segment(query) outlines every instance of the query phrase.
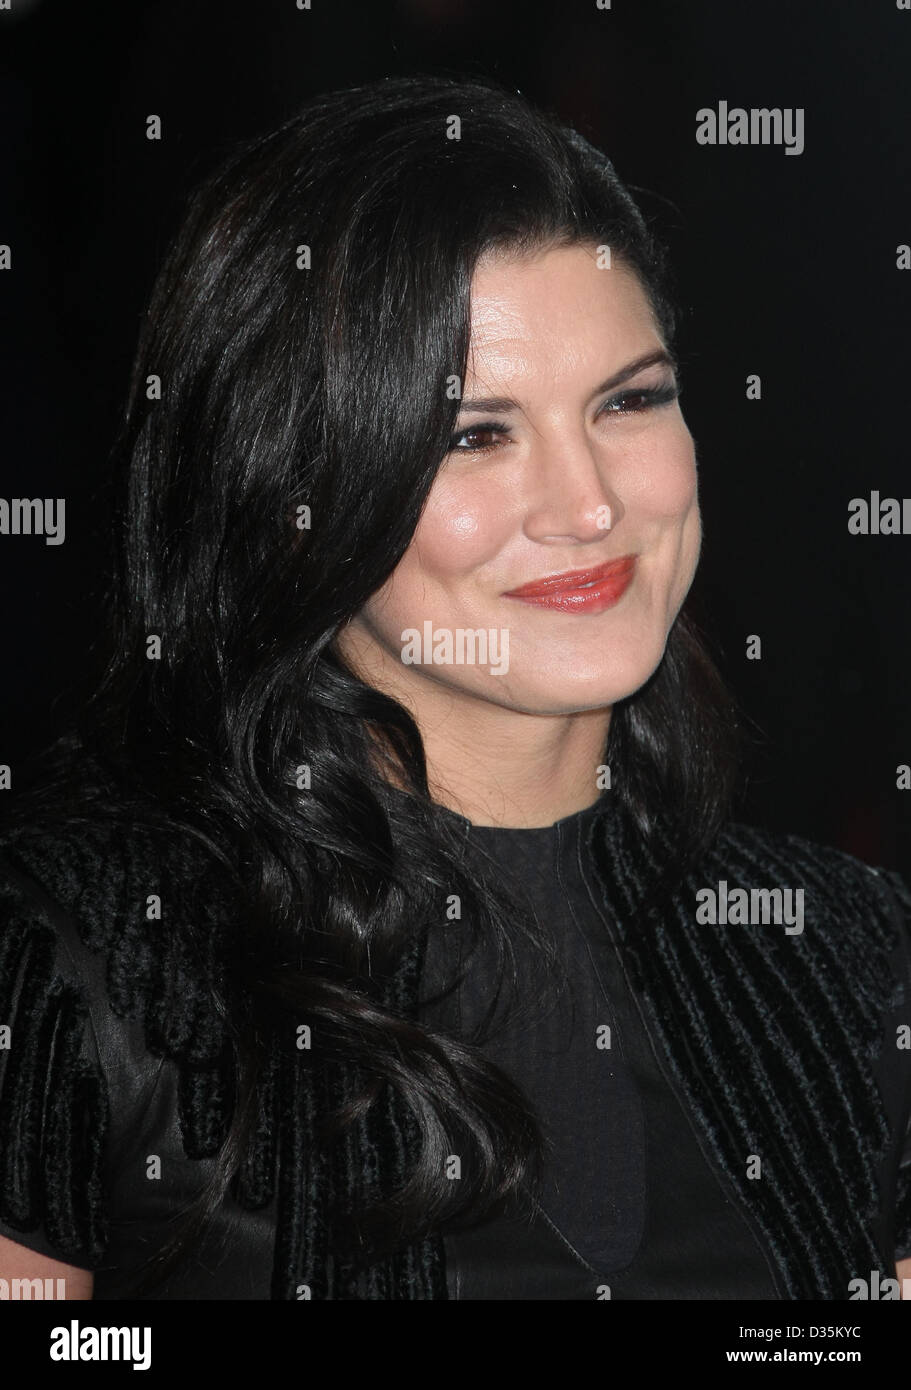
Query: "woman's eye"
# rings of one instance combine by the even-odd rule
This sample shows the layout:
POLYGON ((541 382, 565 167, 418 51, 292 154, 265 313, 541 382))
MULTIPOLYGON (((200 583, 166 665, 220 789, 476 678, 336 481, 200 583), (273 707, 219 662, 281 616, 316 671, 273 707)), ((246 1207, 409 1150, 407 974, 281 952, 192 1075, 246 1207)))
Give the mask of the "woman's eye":
POLYGON ((650 402, 649 394, 644 391, 625 392, 620 396, 606 403, 604 409, 606 413, 625 413, 629 411, 636 411, 641 409, 650 402))
MULTIPOLYGON (((599 410, 598 415, 633 415, 643 413, 649 409, 672 401, 680 395, 680 389, 675 383, 659 387, 650 387, 624 391, 607 401, 599 410)), ((490 421, 476 424, 452 435, 449 444, 449 452, 483 452, 500 446, 503 436, 508 435, 509 428, 504 422, 490 421)))
POLYGON ((449 445, 450 451, 477 452, 495 446, 496 441, 493 437, 505 433, 507 427, 501 423, 491 422, 476 425, 456 433, 451 437, 449 445))
POLYGON ((654 406, 667 403, 677 398, 680 394, 680 388, 673 384, 656 388, 642 388, 626 391, 606 402, 599 413, 604 414, 638 414, 654 406))

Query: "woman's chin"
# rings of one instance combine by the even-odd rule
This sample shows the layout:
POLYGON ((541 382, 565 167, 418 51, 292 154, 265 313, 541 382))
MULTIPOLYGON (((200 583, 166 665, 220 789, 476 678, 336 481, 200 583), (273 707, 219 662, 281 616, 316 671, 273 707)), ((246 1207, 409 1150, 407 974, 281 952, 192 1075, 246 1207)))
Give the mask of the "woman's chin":
POLYGON ((481 698, 521 713, 540 715, 565 715, 581 713, 590 710, 607 709, 633 694, 644 685, 655 671, 655 666, 641 668, 641 673, 619 680, 614 676, 597 678, 583 676, 575 680, 565 674, 562 679, 557 680, 531 676, 524 680, 520 673, 510 673, 510 679, 502 684, 486 683, 481 698))
POLYGON ((538 713, 570 713, 592 708, 611 706, 634 694, 653 676, 662 658, 664 650, 663 644, 646 662, 640 658, 620 665, 613 661, 608 668, 580 661, 577 668, 566 662, 558 671, 546 668, 544 663, 517 664, 509 671, 508 688, 510 703, 538 713))

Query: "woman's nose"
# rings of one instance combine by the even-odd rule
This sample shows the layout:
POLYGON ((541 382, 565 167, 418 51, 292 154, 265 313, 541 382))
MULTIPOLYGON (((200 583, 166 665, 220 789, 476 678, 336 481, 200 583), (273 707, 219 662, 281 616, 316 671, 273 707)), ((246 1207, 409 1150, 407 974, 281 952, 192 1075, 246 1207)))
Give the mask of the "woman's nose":
POLYGON ((538 435, 533 446, 532 465, 527 473, 529 492, 527 499, 525 529, 530 538, 542 541, 567 537, 577 540, 595 540, 616 526, 623 515, 622 501, 611 486, 608 462, 581 430, 570 437, 565 431, 558 437, 548 439, 538 435))

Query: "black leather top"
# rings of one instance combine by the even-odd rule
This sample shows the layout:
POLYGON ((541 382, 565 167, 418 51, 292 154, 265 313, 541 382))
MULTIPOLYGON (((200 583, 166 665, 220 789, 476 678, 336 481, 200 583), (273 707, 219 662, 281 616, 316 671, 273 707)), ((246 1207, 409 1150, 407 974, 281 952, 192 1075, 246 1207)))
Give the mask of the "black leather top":
MULTIPOLYGON (((584 843, 599 808, 593 806, 546 829, 522 830, 476 827, 459 816, 467 855, 487 855, 516 896, 522 893, 561 950, 569 991, 550 990, 555 1005, 484 1043, 487 1054, 520 1083, 538 1112, 550 1143, 540 1207, 523 1206, 472 1231, 445 1233, 448 1296, 461 1299, 773 1299, 785 1297, 749 1212, 751 1185, 737 1195, 704 1146, 704 1135, 673 1084, 676 1060, 652 1046, 655 1023, 631 987, 620 946, 630 926, 610 920, 594 885, 595 865, 584 843), (598 1030, 610 1029, 610 1047, 597 1046, 598 1030)), ((96 1300, 132 1297, 132 1282, 172 1220, 207 1184, 215 1161, 187 1157, 181 1138, 179 1076, 175 1063, 148 1050, 141 1021, 111 1008, 106 953, 89 948, 66 902, 75 894, 40 851, 33 870, 21 846, 0 856, 0 922, 51 933, 54 979, 77 991, 87 1006, 79 1056, 104 1079, 109 1108, 102 1189, 109 1234, 102 1259, 93 1261, 96 1300), (53 897, 44 883, 61 880, 53 897)), ((194 1256, 146 1297, 157 1299, 270 1299, 277 1216, 273 1205, 249 1211, 228 1198, 218 1207, 194 1256)), ((895 1047, 895 1020, 904 1020, 898 963, 893 984, 877 975, 873 983, 882 992, 884 1065, 896 1073, 884 1091, 902 1104, 894 1125, 902 1135, 907 1112, 909 1052, 895 1047)), ((475 957, 457 998, 426 1006, 426 1017, 456 1030, 468 1030, 488 1000, 492 975, 487 945, 475 957)), ((429 939, 423 993, 429 999, 460 957, 464 935, 456 923, 436 928, 429 939)), ((11 1023, 15 1050, 30 1016, 13 935, 13 991, 4 998, 0 1022, 11 1023)), ((57 1259, 66 1259, 43 1224, 0 1222, 0 1235, 57 1259)), ((133 911, 149 880, 127 876, 111 912, 133 911)), ((539 960, 516 937, 519 980, 532 985, 539 960)), ((847 887, 858 880, 867 894, 872 872, 843 859, 847 887)), ((899 1191, 907 1195, 911 1173, 911 1144, 905 1151, 899 1191)), ((846 911, 845 950, 851 943, 852 918, 846 911)), ((105 858, 98 869, 104 882, 113 871, 105 858)), ((911 1255, 911 1243, 903 1237, 897 1256, 911 1255)), ((67 1165, 66 1152, 41 1159, 67 1165)), ((105 907, 98 906, 88 921, 92 929, 105 907)), ((811 851, 828 864, 833 852, 811 851)), ((5 1095, 0 1056, 0 1102, 5 1095)))

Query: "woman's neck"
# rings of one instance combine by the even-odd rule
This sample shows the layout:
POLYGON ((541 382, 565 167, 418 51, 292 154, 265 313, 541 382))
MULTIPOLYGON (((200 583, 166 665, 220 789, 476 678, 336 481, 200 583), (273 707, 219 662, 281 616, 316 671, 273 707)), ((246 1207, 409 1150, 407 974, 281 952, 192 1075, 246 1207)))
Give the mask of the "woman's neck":
POLYGON ((447 721, 419 720, 427 761, 428 781, 433 799, 478 825, 524 828, 545 827, 594 804, 605 784, 604 759, 611 710, 599 709, 567 715, 537 716, 489 706, 491 717, 468 724, 456 718, 447 721))
MULTIPOLYGON (((434 801, 479 825, 524 828, 545 827, 596 803, 605 785, 605 756, 611 713, 610 706, 577 711, 548 713, 526 712, 415 674, 390 661, 368 669, 352 650, 344 650, 340 659, 363 680, 397 700, 411 715, 420 730, 425 753, 429 790, 434 801)), ((395 757, 385 753, 381 729, 373 728, 382 775, 398 786, 395 757)))

